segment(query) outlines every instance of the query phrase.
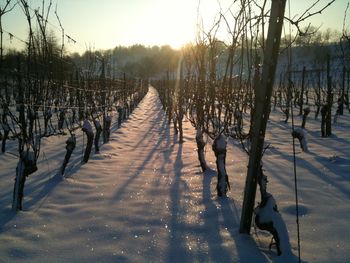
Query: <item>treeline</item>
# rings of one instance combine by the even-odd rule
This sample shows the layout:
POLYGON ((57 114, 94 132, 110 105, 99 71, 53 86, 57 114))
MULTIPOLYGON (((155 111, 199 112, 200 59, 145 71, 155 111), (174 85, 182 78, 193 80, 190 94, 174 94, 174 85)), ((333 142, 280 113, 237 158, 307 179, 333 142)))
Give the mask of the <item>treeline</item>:
POLYGON ((176 69, 180 54, 180 51, 173 49, 168 45, 147 47, 143 45, 138 44, 127 47, 123 46, 118 46, 113 49, 94 51, 89 50, 80 55, 77 53, 72 54, 71 58, 78 67, 84 67, 91 56, 95 56, 104 57, 108 59, 107 71, 110 75, 115 77, 120 76, 121 72, 125 73, 128 75, 144 79, 158 77, 163 71, 175 71, 176 69))
MULTIPOLYGON (((158 46, 146 46, 139 44, 128 46, 118 46, 113 49, 93 51, 89 50, 85 52, 81 55, 77 53, 72 54, 70 58, 74 61, 75 64, 82 68, 86 65, 92 55, 103 56, 109 58, 109 64, 107 70, 113 76, 118 76, 121 72, 141 78, 151 78, 155 79, 164 77, 168 72, 175 73, 178 67, 179 61, 182 53, 188 50, 197 48, 195 43, 189 43, 179 50, 173 49, 170 45, 158 46)), ((307 29, 303 29, 307 34, 292 37, 288 35, 281 38, 281 55, 279 59, 279 64, 283 64, 287 62, 287 48, 291 45, 293 60, 296 64, 309 64, 318 65, 327 62, 327 56, 335 56, 340 53, 342 48, 339 44, 342 37, 340 32, 329 28, 323 31, 311 26, 307 29)), ((215 39, 216 47, 219 54, 217 72, 219 75, 224 73, 224 67, 230 52, 230 45, 219 39, 215 39)), ((235 59, 242 59, 243 63, 247 63, 246 58, 239 55, 242 53, 242 43, 238 42, 236 47, 237 51, 235 55, 235 59)), ((247 39, 247 43, 251 42, 251 39, 247 39)), ((235 68, 237 75, 239 68, 235 68)), ((260 49, 253 52, 260 52, 260 49)), ((252 45, 250 48, 255 49, 252 45)))

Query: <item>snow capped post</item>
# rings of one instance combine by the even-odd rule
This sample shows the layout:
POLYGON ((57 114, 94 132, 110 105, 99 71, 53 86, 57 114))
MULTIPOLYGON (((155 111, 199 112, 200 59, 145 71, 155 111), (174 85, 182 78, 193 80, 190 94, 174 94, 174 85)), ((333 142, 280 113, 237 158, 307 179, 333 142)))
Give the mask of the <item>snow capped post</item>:
MULTIPOLYGON (((262 164, 260 164, 260 169, 258 177, 258 183, 260 188, 261 200, 258 206, 254 209, 255 217, 255 223, 259 229, 267 231, 271 233, 276 243, 277 252, 278 256, 283 255, 292 255, 289 239, 288 231, 284 221, 281 215, 278 210, 277 206, 276 201, 272 195, 267 190, 267 177, 263 174, 262 164)), ((271 248, 272 242, 270 246, 271 248)))
POLYGON ((307 142, 306 139, 306 135, 304 130, 300 128, 296 128, 292 133, 293 138, 297 138, 299 140, 300 146, 302 150, 302 151, 307 152, 308 152, 307 142))
POLYGON ((213 143, 212 148, 215 154, 216 158, 217 171, 218 175, 217 187, 217 195, 221 197, 222 196, 226 196, 227 190, 230 189, 230 185, 228 180, 228 176, 226 172, 225 164, 226 154, 226 150, 227 142, 225 137, 223 134, 219 134, 215 139, 213 143))
POLYGON ((207 168, 207 166, 205 158, 204 149, 206 144, 203 138, 203 133, 202 129, 198 128, 197 127, 196 133, 196 137, 197 149, 198 157, 200 164, 201 167, 203 172, 205 172, 207 168))
POLYGON ((88 140, 87 143, 86 148, 84 154, 83 161, 81 162, 86 163, 88 162, 91 151, 92 148, 94 135, 92 127, 89 121, 88 120, 84 120, 83 126, 82 129, 83 132, 86 133, 87 139, 88 140))

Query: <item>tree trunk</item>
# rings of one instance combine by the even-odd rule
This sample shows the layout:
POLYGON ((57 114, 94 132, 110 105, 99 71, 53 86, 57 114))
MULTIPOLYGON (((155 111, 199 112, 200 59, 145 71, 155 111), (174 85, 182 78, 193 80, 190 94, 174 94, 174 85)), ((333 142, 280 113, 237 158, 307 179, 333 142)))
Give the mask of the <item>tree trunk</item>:
POLYGON ((240 233, 250 233, 250 231, 254 207, 257 183, 257 177, 263 149, 266 127, 269 114, 271 96, 278 57, 282 27, 283 23, 286 0, 272 0, 272 3, 270 17, 267 40, 264 52, 264 56, 263 69, 261 81, 256 94, 257 97, 253 124, 252 137, 252 144, 250 154, 245 189, 240 228, 240 233))

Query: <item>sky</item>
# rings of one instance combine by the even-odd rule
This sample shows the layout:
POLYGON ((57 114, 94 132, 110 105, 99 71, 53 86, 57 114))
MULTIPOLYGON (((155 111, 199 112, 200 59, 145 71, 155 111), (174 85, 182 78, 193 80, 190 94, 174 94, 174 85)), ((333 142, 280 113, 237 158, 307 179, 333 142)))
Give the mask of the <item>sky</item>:
MULTIPOLYGON (((220 3, 222 10, 227 10, 234 0, 52 0, 53 4, 51 11, 49 27, 57 36, 61 35, 58 21, 54 13, 57 5, 57 11, 66 34, 78 42, 74 43, 67 38, 65 40, 65 48, 71 52, 83 52, 88 47, 95 49, 110 49, 120 45, 127 46, 135 44, 141 44, 148 46, 168 44, 174 48, 179 48, 183 45, 194 40, 198 21, 202 21, 205 28, 209 28, 218 12, 220 3)), ((4 15, 3 20, 5 47, 19 47, 24 45, 18 39, 9 37, 8 32, 25 41, 27 31, 26 20, 20 7, 16 6, 12 12, 4 15)), ((329 28, 342 30, 344 14, 348 0, 336 0, 333 4, 320 15, 316 15, 305 23, 305 27, 309 22, 324 29, 329 28)), ((291 16, 299 15, 314 1, 296 0, 291 0, 291 16)), ((27 0, 33 10, 43 5, 41 0, 27 0)), ((314 12, 332 0, 320 0, 314 12)), ((0 0, 0 6, 4 5, 5 0, 0 0)), ((350 24, 349 18, 347 19, 347 28, 350 24)), ((285 10, 288 16, 289 10, 285 10)))

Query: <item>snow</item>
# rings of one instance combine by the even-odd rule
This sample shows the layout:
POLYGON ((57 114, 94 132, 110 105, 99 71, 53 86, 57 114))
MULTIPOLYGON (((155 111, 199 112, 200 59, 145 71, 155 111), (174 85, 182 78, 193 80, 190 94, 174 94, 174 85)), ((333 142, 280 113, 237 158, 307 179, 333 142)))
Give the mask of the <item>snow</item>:
MULTIPOLYGON (((24 211, 15 213, 11 209, 13 185, 18 158, 11 154, 17 151, 17 144, 13 141, 8 141, 8 152, 0 155, 0 262, 253 262, 297 262, 297 242, 296 233, 291 124, 279 120, 284 117, 280 111, 273 111, 268 126, 266 142, 272 144, 264 155, 264 169, 269 181, 268 188, 274 197, 289 233, 293 255, 277 257, 275 250, 268 250, 271 238, 269 233, 252 228, 251 236, 239 234, 239 225, 247 165, 247 155, 240 147, 240 142, 229 139, 227 144, 226 168, 233 189, 226 198, 216 198, 216 188, 215 157, 208 142, 206 149, 206 157, 209 168, 203 175, 199 166, 195 138, 196 132, 188 121, 184 121, 184 144, 178 144, 178 138, 168 123, 155 91, 152 87, 146 96, 133 113, 118 129, 113 125, 109 143, 102 145, 99 154, 92 155, 88 163, 82 165, 83 131, 76 130, 77 145, 67 166, 64 181, 56 176, 64 160, 66 136, 53 136, 42 139, 41 152, 38 162, 38 171, 27 178, 23 203, 24 211)), ((349 113, 339 117, 330 138, 320 138, 320 120, 308 119, 307 127, 309 152, 303 152, 298 147, 296 155, 300 210, 301 258, 307 262, 348 262, 350 257, 350 215, 349 211, 350 189, 350 139, 349 135, 350 121, 349 113)), ((296 125, 301 124, 301 117, 296 117, 296 125)))
POLYGON ((254 209, 255 214, 259 215, 260 224, 267 224, 272 222, 273 226, 273 228, 277 231, 280 241, 279 239, 280 245, 280 249, 283 256, 290 256, 292 253, 290 248, 289 235, 285 224, 283 219, 278 211, 279 210, 275 211, 277 207, 277 205, 276 201, 273 196, 269 193, 267 193, 267 201, 264 207, 258 207, 254 209))
POLYGON ((299 128, 295 128, 294 131, 300 138, 300 140, 298 137, 299 143, 300 141, 300 146, 303 151, 308 152, 308 149, 306 137, 306 133, 304 129, 297 127, 299 128))

